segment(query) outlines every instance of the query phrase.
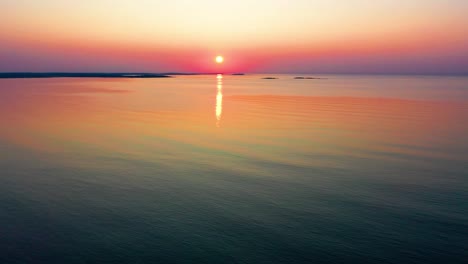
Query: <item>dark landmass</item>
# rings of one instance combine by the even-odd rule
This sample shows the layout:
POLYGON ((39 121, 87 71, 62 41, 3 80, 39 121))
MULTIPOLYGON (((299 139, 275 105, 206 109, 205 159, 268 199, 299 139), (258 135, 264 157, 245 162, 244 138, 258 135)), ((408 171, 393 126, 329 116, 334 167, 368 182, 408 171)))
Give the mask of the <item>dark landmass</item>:
POLYGON ((277 79, 279 78, 273 77, 263 77, 265 78, 261 78, 263 79, 270 80, 277 79))
POLYGON ((293 79, 327 79, 325 78, 311 77, 296 77, 293 79))
POLYGON ((5 78, 168 78, 172 75, 183 75, 181 74, 166 74, 144 73, 76 73, 54 72, 48 72, 44 73, 36 72, 7 72, 5 73, 0 73, 0 79, 5 78))
POLYGON ((242 76, 246 74, 242 73, 233 73, 232 75, 238 76, 242 76))
POLYGON ((158 73, 156 74, 162 75, 175 76, 180 75, 178 76, 182 76, 199 75, 215 75, 218 73, 190 73, 174 72, 165 72, 163 73, 158 73))

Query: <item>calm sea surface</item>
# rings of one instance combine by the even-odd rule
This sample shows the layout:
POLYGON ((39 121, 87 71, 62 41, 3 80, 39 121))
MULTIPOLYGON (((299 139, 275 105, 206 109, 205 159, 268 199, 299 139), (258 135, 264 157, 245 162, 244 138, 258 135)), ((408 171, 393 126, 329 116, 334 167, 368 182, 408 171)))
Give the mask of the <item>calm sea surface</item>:
POLYGON ((0 79, 0 263, 368 263, 468 263, 468 77, 380 76, 326 75, 321 79, 295 80, 293 75, 273 75, 277 80, 265 80, 263 75, 231 76, 182 76, 166 79, 0 79))

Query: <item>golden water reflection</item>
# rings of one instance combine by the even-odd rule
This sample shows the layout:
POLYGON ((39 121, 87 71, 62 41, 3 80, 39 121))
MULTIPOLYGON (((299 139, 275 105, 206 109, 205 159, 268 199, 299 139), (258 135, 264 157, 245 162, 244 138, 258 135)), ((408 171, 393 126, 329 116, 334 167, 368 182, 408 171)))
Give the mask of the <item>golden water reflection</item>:
POLYGON ((217 87, 216 104, 215 108, 216 120, 216 126, 220 128, 220 124, 222 115, 222 102, 223 98, 222 89, 222 81, 223 77, 222 74, 218 74, 217 77, 217 87))
POLYGON ((186 149, 180 146, 191 146, 209 151, 199 153, 201 158, 214 150, 257 157, 263 160, 279 160, 308 166, 316 161, 306 157, 327 153, 366 156, 377 152, 399 155, 439 156, 452 161, 465 158, 466 141, 462 141, 468 128, 466 122, 468 106, 466 102, 419 100, 403 98, 384 98, 349 96, 344 89, 345 96, 325 96, 297 95, 283 87, 281 83, 272 83, 264 90, 250 84, 249 79, 212 75, 208 78, 190 77, 175 79, 133 79, 129 80, 55 79, 6 80, 0 81, 0 124, 9 124, 0 129, 0 145, 4 142, 30 149, 60 153, 65 147, 88 155, 135 155, 138 159, 152 160, 179 157, 186 149), (223 81, 227 77, 229 81, 229 93, 223 93, 223 81), (229 107, 222 110, 223 99, 228 99, 229 107), (156 149, 171 149, 162 154, 156 149), (278 152, 270 152, 265 149, 276 149, 278 152), (250 146, 259 146, 254 152, 250 146), (271 91, 278 94, 263 94, 271 91), (212 92, 215 84, 217 93, 212 92), (298 153, 289 156, 284 153, 298 153), (222 117, 224 124, 220 130, 222 117))

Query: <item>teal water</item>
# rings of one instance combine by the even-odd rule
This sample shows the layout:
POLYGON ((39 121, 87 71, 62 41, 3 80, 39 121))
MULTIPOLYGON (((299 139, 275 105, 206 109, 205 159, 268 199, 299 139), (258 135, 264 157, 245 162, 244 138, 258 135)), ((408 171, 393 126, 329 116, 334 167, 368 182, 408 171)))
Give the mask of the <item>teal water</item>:
POLYGON ((468 250, 468 77, 324 75, 320 80, 294 80, 292 75, 274 75, 278 80, 264 80, 265 75, 227 76, 184 76, 167 79, 22 79, 0 80, 0 263, 467 263, 468 250))

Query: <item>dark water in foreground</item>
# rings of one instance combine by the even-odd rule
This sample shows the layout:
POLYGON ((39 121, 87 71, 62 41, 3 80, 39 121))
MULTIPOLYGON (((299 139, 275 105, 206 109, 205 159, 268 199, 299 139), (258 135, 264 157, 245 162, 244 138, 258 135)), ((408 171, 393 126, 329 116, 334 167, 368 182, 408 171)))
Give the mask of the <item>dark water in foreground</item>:
POLYGON ((468 77, 350 76, 328 76, 323 80, 292 80, 293 76, 282 75, 279 80, 262 80, 260 76, 186 76, 168 79, 44 79, 0 80, 0 263, 467 263, 468 252, 468 77))

